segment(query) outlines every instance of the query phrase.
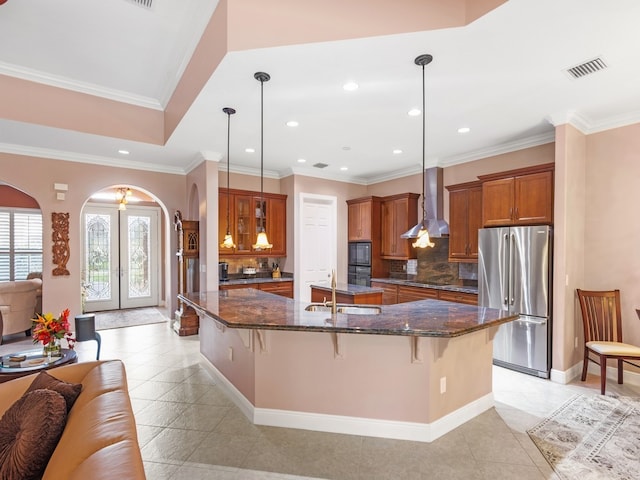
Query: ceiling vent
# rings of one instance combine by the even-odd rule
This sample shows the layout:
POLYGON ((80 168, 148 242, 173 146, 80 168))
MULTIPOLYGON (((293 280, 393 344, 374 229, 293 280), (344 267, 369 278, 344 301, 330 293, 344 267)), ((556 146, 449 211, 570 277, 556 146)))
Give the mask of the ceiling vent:
POLYGON ((328 167, 328 164, 322 163, 317 163, 313 165, 313 167, 321 169, 328 167))
POLYGON ((566 71, 572 78, 577 79, 581 78, 590 74, 595 73, 599 71, 607 68, 607 66, 603 59, 599 57, 567 69, 566 71))
POLYGON ((132 3, 138 5, 147 9, 151 9, 152 7, 153 0, 126 0, 130 3, 132 3))

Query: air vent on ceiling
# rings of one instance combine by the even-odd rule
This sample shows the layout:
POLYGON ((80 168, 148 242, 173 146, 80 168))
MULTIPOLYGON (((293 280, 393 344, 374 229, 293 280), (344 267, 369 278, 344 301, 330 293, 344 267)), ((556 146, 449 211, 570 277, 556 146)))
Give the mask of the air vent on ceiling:
POLYGON ((607 68, 606 64, 602 58, 599 57, 567 69, 566 71, 572 78, 577 79, 596 72, 607 68))
POLYGON ((151 10, 152 6, 153 0, 126 0, 130 3, 132 3, 151 10))
POLYGON ((313 167, 322 169, 328 167, 328 164, 322 163, 317 163, 313 165, 313 167))

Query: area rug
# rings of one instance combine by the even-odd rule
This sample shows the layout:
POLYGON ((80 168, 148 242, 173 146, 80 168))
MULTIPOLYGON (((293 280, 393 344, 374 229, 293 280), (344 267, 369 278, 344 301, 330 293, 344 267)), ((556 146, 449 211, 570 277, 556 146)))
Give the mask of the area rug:
POLYGON ((121 310, 97 312, 95 314, 95 326, 96 330, 101 330, 126 327, 150 324, 155 323, 168 322, 169 318, 165 315, 164 311, 154 307, 141 308, 121 310))
POLYGON ((640 480, 640 398, 594 395, 575 395, 549 417, 527 432, 533 441, 561 479, 568 480, 640 480))

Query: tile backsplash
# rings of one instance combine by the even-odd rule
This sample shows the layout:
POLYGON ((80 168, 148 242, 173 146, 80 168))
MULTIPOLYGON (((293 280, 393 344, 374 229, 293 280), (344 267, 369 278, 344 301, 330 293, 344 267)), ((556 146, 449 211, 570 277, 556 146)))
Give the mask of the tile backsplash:
POLYGON ((411 280, 422 283, 464 285, 477 286, 477 263, 456 263, 448 261, 449 237, 442 238, 433 238, 434 247, 418 250, 417 259, 405 261, 395 260, 389 262, 390 277, 411 280))

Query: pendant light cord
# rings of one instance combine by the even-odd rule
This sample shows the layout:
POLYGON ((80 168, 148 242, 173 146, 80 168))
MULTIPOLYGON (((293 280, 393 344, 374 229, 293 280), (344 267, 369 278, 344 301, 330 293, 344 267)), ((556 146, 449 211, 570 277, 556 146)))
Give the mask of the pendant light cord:
POLYGON ((230 181, 230 148, 229 144, 230 142, 230 120, 231 112, 227 112, 228 118, 228 124, 227 147, 227 233, 231 232, 230 231, 230 181))
POLYGON ((426 212, 425 205, 426 201, 425 192, 425 185, 426 177, 425 172, 426 166, 425 162, 426 152, 426 116, 425 105, 426 107, 425 98, 425 66, 423 63, 422 68, 422 138, 422 194, 423 198, 422 205, 423 216, 422 217, 423 225, 426 229, 426 212))
POLYGON ((260 177, 261 181, 261 197, 260 201, 261 219, 261 228, 264 232, 264 208, 263 185, 263 155, 264 157, 263 148, 264 138, 263 131, 264 126, 263 115, 263 96, 264 80, 260 79, 261 89, 261 102, 260 106, 261 110, 261 115, 260 119, 261 127, 260 133, 261 139, 260 147, 261 155, 261 173, 260 177))
POLYGON ((230 107, 226 107, 222 109, 224 113, 228 115, 227 148, 227 229, 226 233, 230 235, 230 119, 231 115, 236 113, 236 110, 230 107))

